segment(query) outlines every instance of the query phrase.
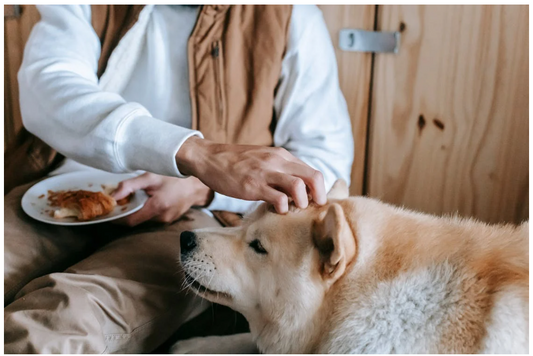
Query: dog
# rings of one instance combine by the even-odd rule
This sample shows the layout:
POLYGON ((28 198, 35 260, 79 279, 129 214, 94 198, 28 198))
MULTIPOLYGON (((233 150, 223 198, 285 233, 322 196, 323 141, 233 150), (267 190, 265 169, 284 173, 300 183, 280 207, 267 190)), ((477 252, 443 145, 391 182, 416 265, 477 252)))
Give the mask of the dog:
POLYGON ((306 209, 291 208, 286 215, 278 215, 266 203, 244 218, 243 225, 235 228, 209 228, 181 233, 181 263, 190 289, 207 300, 228 306, 244 315, 250 324, 250 334, 192 339, 179 342, 171 351, 178 353, 250 353, 256 351, 269 353, 528 353, 529 260, 528 221, 519 225, 492 225, 457 217, 438 217, 405 210, 366 197, 348 197, 348 189, 344 181, 337 181, 328 195, 328 202, 325 206, 311 205, 306 209))

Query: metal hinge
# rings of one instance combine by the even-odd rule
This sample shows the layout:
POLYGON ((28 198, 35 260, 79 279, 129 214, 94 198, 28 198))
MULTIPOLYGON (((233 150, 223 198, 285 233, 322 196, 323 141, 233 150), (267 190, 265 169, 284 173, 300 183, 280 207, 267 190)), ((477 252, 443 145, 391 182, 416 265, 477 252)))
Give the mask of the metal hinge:
POLYGON ((364 52, 391 53, 398 53, 400 44, 400 32, 389 32, 369 31, 357 29, 341 29, 339 35, 339 48, 345 51, 364 52))

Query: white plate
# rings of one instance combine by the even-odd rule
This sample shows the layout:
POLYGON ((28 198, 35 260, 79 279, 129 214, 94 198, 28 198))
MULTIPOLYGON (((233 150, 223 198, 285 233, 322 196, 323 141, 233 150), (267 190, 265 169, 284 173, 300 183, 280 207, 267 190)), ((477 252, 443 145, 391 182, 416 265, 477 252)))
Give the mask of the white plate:
POLYGON ((128 204, 121 206, 116 206, 114 210, 109 214, 89 221, 78 221, 74 218, 57 219, 50 216, 50 212, 58 208, 53 208, 48 205, 48 190, 56 191, 65 190, 76 190, 103 191, 102 185, 109 187, 115 187, 122 181, 136 176, 136 174, 116 174, 99 171, 80 171, 51 177, 40 182, 31 187, 24 195, 21 202, 22 208, 26 214, 35 219, 43 222, 58 225, 69 225, 73 226, 95 224, 115 220, 133 213, 141 209, 148 198, 145 192, 141 190, 136 192, 128 204))

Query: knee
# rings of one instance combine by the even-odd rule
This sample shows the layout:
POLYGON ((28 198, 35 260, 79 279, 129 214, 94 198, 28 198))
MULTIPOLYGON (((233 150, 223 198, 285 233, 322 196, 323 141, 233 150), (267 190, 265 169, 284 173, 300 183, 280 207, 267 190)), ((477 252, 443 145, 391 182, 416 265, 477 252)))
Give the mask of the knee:
POLYGON ((105 349, 105 342, 99 318, 95 311, 95 303, 91 299, 89 293, 71 280, 63 273, 56 273, 38 278, 31 282, 20 291, 16 300, 4 309, 5 351, 10 350, 19 353, 79 353, 102 353, 105 349))

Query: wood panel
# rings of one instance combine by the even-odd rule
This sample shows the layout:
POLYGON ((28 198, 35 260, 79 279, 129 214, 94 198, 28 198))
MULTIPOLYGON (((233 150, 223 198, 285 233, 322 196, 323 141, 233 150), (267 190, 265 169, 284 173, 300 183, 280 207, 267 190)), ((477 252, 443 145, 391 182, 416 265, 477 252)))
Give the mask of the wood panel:
POLYGON ((528 161, 528 62, 528 6, 379 6, 378 28, 383 30, 403 29, 399 55, 376 55, 370 134, 368 194, 389 202, 432 213, 459 213, 465 216, 473 216, 488 222, 519 222, 529 217, 528 196, 529 192, 528 161))
POLYGON ((24 46, 30 34, 32 27, 40 18, 38 11, 34 5, 20 5, 20 14, 14 9, 14 5, 4 5, 4 148, 8 145, 22 127, 22 123, 19 105, 19 99, 17 73, 22 62, 24 46))
POLYGON ((375 5, 320 5, 321 9, 335 48, 338 66, 340 85, 347 103, 351 119, 354 142, 354 163, 352 168, 350 192, 353 196, 362 194, 365 164, 368 112, 370 90, 371 68, 372 55, 368 53, 358 53, 341 51, 338 46, 339 30, 343 28, 356 28, 372 30, 374 25, 375 5))

